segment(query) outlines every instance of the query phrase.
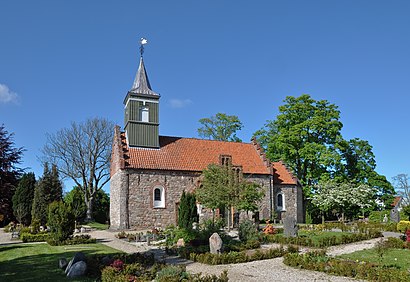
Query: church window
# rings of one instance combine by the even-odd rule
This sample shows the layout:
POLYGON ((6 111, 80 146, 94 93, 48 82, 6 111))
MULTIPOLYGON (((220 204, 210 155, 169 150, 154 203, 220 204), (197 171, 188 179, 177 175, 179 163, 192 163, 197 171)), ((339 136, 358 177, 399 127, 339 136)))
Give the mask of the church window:
POLYGON ((220 162, 222 166, 231 166, 232 164, 232 156, 228 155, 220 155, 220 162))
POLYGON ((280 194, 277 194, 277 210, 280 211, 284 211, 285 209, 285 202, 284 197, 282 193, 278 193, 280 194))
POLYGON ((165 206, 165 191, 163 187, 162 186, 158 186, 154 188, 153 193, 153 207, 156 208, 164 208, 165 206))
POLYGON ((149 108, 146 106, 144 106, 140 108, 140 121, 145 122, 149 122, 149 108))

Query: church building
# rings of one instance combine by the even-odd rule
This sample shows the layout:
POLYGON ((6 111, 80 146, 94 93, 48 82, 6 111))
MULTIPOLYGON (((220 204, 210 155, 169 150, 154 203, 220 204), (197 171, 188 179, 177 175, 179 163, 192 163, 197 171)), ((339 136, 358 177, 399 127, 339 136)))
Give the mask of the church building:
MULTIPOLYGON (((124 101, 125 116, 123 131, 119 126, 115 126, 112 150, 110 173, 110 217, 111 229, 121 230, 126 229, 138 229, 165 228, 169 225, 177 223, 179 202, 183 191, 192 192, 200 185, 202 172, 210 164, 230 164, 247 180, 258 183, 264 192, 264 197, 260 204, 258 215, 260 219, 267 219, 272 218, 272 214, 276 213, 279 219, 286 217, 294 217, 299 223, 304 221, 302 188, 299 181, 286 167, 283 162, 270 162, 255 139, 248 143, 230 142, 168 136, 159 136, 159 115, 160 95, 152 90, 145 67, 143 57, 143 45, 138 70, 132 87, 126 95, 124 101)), ((198 203, 200 219, 210 213, 198 203)))

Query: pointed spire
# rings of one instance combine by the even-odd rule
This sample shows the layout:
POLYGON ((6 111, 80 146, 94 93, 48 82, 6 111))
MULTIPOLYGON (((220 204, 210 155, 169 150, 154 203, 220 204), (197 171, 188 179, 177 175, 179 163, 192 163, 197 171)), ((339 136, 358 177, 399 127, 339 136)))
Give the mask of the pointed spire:
POLYGON ((132 87, 130 91, 138 94, 155 95, 159 96, 159 94, 153 91, 151 88, 148 77, 146 71, 143 59, 144 45, 147 44, 147 40, 143 38, 141 38, 140 54, 141 54, 139 67, 132 87))

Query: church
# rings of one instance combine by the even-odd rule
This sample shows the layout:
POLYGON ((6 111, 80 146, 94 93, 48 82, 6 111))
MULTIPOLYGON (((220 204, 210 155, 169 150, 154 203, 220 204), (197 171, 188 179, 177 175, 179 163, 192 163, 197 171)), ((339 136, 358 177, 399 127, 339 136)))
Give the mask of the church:
MULTIPOLYGON (((293 217, 298 222, 304 222, 302 188, 300 182, 287 168, 283 162, 270 162, 255 139, 248 143, 230 142, 169 136, 163 136, 159 134, 159 115, 160 95, 153 90, 150 84, 144 63, 142 45, 139 65, 133 85, 126 95, 124 101, 125 116, 123 131, 119 126, 115 126, 111 157, 110 176, 110 228, 114 230, 164 228, 171 224, 177 224, 179 202, 183 191, 192 192, 200 185, 202 172, 210 164, 231 164, 245 179, 259 184, 264 192, 264 197, 260 203, 259 211, 255 215, 261 219, 271 219, 274 213, 278 219, 293 217)), ((198 212, 200 217, 205 218, 211 212, 198 203, 198 212)))

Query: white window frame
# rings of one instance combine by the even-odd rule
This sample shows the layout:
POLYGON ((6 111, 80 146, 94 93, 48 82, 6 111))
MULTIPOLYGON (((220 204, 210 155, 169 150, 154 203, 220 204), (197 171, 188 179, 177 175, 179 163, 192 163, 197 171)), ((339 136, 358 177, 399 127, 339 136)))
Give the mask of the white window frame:
POLYGON ((285 196, 282 192, 278 192, 280 193, 277 193, 276 197, 277 211, 286 211, 285 196), (282 206, 279 206, 279 196, 281 196, 282 200, 282 206))
POLYGON ((160 186, 155 186, 152 192, 153 209, 154 208, 165 208, 165 191, 164 187, 160 186), (160 200, 156 200, 155 198, 155 194, 156 190, 159 190, 160 192, 160 200))
POLYGON ((140 109, 140 121, 143 122, 149 122, 149 107, 147 106, 142 106, 140 109))

